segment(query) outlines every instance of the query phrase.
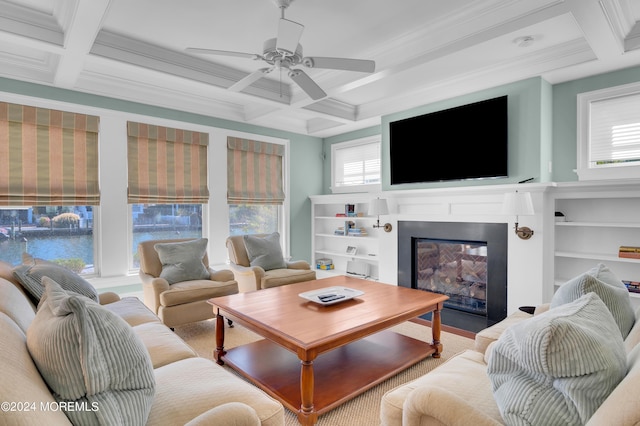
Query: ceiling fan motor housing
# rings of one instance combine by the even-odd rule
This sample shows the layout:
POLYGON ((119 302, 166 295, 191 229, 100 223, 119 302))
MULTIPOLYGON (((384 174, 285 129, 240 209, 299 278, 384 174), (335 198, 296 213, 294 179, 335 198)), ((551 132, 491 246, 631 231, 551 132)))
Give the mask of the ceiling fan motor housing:
POLYGON ((276 48, 277 38, 272 38, 265 41, 263 47, 263 59, 271 65, 275 65, 279 62, 284 67, 288 68, 302 63, 303 57, 303 50, 302 45, 298 44, 295 52, 292 55, 291 52, 281 51, 276 48))
POLYGON ((278 8, 282 8, 285 9, 295 0, 273 0, 273 2, 278 8))

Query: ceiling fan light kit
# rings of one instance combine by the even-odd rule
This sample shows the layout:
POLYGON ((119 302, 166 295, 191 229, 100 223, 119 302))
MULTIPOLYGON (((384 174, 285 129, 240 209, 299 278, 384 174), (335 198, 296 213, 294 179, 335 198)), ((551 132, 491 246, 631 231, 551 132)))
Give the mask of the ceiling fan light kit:
POLYGON ((200 54, 210 54, 224 56, 230 56, 265 61, 270 67, 258 69, 228 87, 228 90, 239 92, 257 81, 275 69, 288 70, 288 75, 312 100, 318 100, 327 96, 323 89, 307 74, 302 69, 292 67, 300 65, 310 68, 327 69, 371 73, 375 72, 375 62, 370 60, 324 57, 304 57, 302 47, 299 43, 304 27, 303 25, 284 18, 284 11, 294 0, 272 0, 281 10, 281 17, 278 24, 278 37, 268 39, 264 42, 262 55, 231 51, 199 48, 186 48, 187 51, 200 54))

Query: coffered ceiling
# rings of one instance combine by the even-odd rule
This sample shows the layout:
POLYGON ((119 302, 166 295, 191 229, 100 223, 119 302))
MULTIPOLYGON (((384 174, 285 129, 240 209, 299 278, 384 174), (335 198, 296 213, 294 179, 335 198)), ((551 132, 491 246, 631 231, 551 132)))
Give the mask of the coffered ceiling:
POLYGON ((185 51, 189 47, 262 54, 264 40, 276 37, 281 13, 276 0, 0 0, 0 77, 21 80, 321 137, 326 137, 378 124, 382 115, 539 75, 553 84, 640 64, 640 0, 294 0, 284 13, 286 18, 305 26, 300 40, 305 56, 365 59, 376 60, 374 73, 303 68, 328 96, 314 101, 291 80, 284 70, 275 70, 241 91, 228 90, 234 83, 266 65, 262 61, 238 57, 199 54, 185 51))

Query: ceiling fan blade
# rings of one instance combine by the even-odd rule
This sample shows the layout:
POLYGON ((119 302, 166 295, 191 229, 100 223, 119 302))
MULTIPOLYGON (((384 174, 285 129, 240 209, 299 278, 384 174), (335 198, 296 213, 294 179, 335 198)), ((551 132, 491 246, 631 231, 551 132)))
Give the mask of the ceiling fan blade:
POLYGON ((225 56, 239 57, 251 59, 261 59, 261 55, 247 53, 230 51, 218 50, 202 48, 190 48, 185 48, 185 51, 193 53, 203 54, 207 54, 225 56))
POLYGON ((280 18, 278 26, 278 32, 276 44, 276 50, 289 56, 295 53, 304 28, 304 25, 282 18, 280 18))
POLYGON ((350 59, 344 58, 316 57, 305 57, 302 61, 303 65, 312 68, 331 69, 364 72, 371 73, 375 71, 375 61, 371 60, 350 59))
POLYGON ((228 90, 239 92, 240 91, 252 84, 261 78, 265 75, 273 70, 273 67, 269 68, 264 68, 257 70, 238 81, 229 87, 228 90))
POLYGON ((298 69, 293 69, 289 71, 289 76, 308 96, 314 100, 318 100, 327 96, 325 92, 303 71, 298 69))

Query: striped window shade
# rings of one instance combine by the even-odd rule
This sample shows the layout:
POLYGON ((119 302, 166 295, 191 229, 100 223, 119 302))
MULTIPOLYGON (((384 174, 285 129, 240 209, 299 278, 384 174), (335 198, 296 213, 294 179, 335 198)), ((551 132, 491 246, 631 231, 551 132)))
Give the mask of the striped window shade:
POLYGON ((128 204, 207 204, 209 197, 207 182, 207 151, 209 134, 170 128, 128 121, 128 204))
POLYGON ((100 205, 99 181, 98 146, 99 117, 87 115, 22 105, 0 102, 0 205, 40 206, 49 205, 100 205))
POLYGON ((227 196, 228 204, 280 204, 284 203, 283 176, 283 166, 284 146, 277 144, 263 142, 233 137, 227 137, 228 150, 227 157, 227 169, 228 191, 227 196))

